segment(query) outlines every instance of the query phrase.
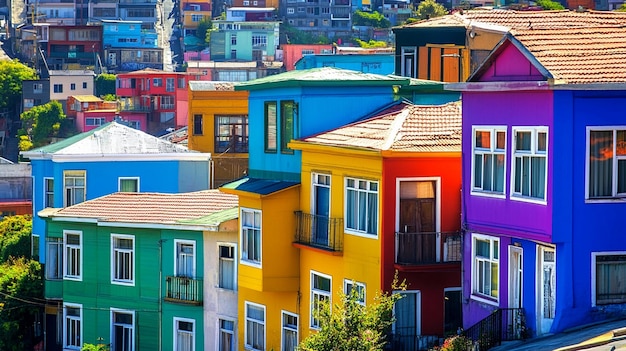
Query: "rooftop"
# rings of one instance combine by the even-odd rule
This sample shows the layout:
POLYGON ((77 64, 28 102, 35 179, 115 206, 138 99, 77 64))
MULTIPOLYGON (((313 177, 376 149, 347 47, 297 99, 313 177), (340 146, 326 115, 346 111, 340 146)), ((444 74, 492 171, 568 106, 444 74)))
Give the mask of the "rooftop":
POLYGON ((189 87, 191 91, 234 91, 235 82, 213 81, 189 81, 189 87))

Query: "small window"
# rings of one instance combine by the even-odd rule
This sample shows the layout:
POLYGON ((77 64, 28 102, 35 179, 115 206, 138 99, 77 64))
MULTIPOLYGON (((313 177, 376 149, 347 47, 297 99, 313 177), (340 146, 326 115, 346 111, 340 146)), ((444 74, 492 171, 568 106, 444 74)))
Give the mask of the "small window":
POLYGON ((230 320, 219 319, 219 346, 218 351, 234 351, 234 340, 235 342, 234 333, 234 321, 230 320))
POLYGON ((365 285, 366 284, 346 279, 345 281, 344 279, 344 293, 348 296, 354 292, 357 295, 358 301, 361 305, 365 306, 366 298, 366 292, 365 285))
POLYGON ((265 105, 265 152, 276 152, 277 148, 277 137, 278 139, 277 130, 277 106, 276 102, 266 102, 265 105))
POLYGON ((71 83, 70 86, 70 90, 74 91, 75 89, 76 91, 76 85, 75 83, 71 83))
POLYGON ((544 201, 546 200, 547 164, 547 128, 539 128, 513 127, 513 155, 512 176, 513 178, 511 196, 522 198, 534 199, 544 201))
POLYGON ((310 305, 311 309, 310 324, 311 328, 317 329, 321 328, 319 316, 322 310, 323 304, 326 303, 330 308, 331 298, 331 277, 314 272, 311 272, 311 296, 310 305))
POLYGON ((193 121, 193 134, 196 135, 203 135, 203 115, 199 114, 194 114, 193 121))
POLYGON ((176 318, 175 316, 174 321, 174 339, 173 350, 195 351, 195 321, 191 319, 181 318, 176 318))
POLYGON ((52 178, 44 178, 45 198, 45 204, 44 204, 46 208, 50 207, 54 207, 54 179, 52 178))
POLYGON ((601 255, 592 253, 595 263, 595 299, 594 303, 597 305, 616 304, 621 304, 626 303, 626 253, 605 254, 601 255))
POLYGON ((296 105, 294 101, 281 101, 281 134, 280 138, 281 144, 281 152, 284 153, 293 154, 293 150, 288 147, 288 143, 292 141, 295 137, 294 132, 294 124, 297 113, 296 109, 296 105))
POLYGON ((55 84, 54 83, 53 88, 54 93, 63 93, 63 85, 61 84, 55 84))
POLYGON ((474 127, 472 136, 473 138, 472 150, 473 148, 472 169, 472 191, 487 194, 504 195, 505 174, 506 152, 506 127, 489 128, 483 127, 474 127))
POLYGON ((63 238, 58 238, 46 237, 46 263, 45 267, 46 271, 46 279, 51 280, 58 280, 62 279, 63 275, 63 238))
POLYGON ((82 88, 85 89, 87 89, 88 83, 87 82, 83 82, 82 84, 82 88))
POLYGON ((153 78, 153 86, 156 87, 161 87, 162 85, 162 78, 153 78))
POLYGON ((265 350, 265 306, 251 303, 249 302, 245 302, 245 345, 246 349, 256 350, 261 351, 265 350))
POLYGON ((587 182, 587 199, 594 199, 612 198, 621 197, 626 197, 626 127, 614 129, 604 129, 598 128, 588 129, 588 150, 587 161, 588 165, 587 182))
POLYGON ((80 350, 83 345, 82 342, 82 305, 74 304, 64 304, 63 309, 64 326, 63 331, 63 344, 65 349, 80 350))
POLYGON ((219 287, 223 289, 234 290, 235 288, 235 280, 236 276, 234 255, 235 247, 231 245, 218 245, 219 253, 219 287))
POLYGON ((134 267, 135 263, 134 252, 134 237, 129 235, 111 235, 111 277, 112 283, 115 283, 129 285, 134 285, 135 270, 134 267))
POLYGON ((297 349, 298 343, 298 315, 286 312, 282 312, 282 351, 293 351, 297 349))
POLYGON ((257 210, 245 209, 241 208, 241 258, 242 262, 246 262, 257 265, 261 263, 261 211, 257 210))
POLYGON ((121 192, 139 192, 139 178, 135 177, 121 177, 119 178, 118 179, 118 191, 121 192))
POLYGON ((65 203, 65 207, 71 206, 80 203, 84 202, 86 199, 86 171, 65 171, 64 174, 65 203))

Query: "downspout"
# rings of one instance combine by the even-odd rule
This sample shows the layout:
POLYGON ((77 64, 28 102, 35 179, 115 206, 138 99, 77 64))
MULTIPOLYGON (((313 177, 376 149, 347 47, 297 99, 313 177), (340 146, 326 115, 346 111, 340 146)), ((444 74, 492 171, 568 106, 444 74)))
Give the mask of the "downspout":
POLYGON ((162 276, 162 245, 164 241, 163 239, 158 240, 159 246, 159 287, 158 310, 158 326, 159 324, 158 333, 158 349, 162 351, 162 327, 163 329, 162 320, 162 303, 163 299, 162 292, 162 287, 163 281, 162 276))

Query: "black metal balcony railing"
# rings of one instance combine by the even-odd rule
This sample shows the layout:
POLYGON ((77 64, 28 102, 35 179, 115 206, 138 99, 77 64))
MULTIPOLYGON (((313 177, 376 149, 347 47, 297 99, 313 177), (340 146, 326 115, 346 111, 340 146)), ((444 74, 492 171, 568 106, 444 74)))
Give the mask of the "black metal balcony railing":
POLYGON ((434 346, 436 346, 439 340, 439 336, 427 335, 420 335, 416 334, 416 326, 411 327, 395 328, 392 334, 388 335, 388 341, 385 347, 385 350, 402 351, 413 351, 432 350, 434 346))
POLYGON ((168 276, 166 278, 166 294, 165 301, 186 303, 199 305, 202 304, 203 290, 203 283, 202 279, 194 279, 186 277, 168 276))
POLYGON ((396 264, 408 265, 431 264, 450 262, 460 262, 462 249, 461 237, 460 233, 456 232, 445 233, 439 232, 429 232, 427 233, 396 233, 396 264))
POLYGON ((295 242, 306 245, 320 248, 331 251, 342 251, 343 237, 343 219, 339 218, 333 218, 305 213, 301 211, 296 211, 296 229, 295 242))
POLYGON ((502 341, 521 340, 527 338, 527 333, 525 325, 525 316, 523 308, 503 308, 495 310, 488 316, 474 325, 462 332, 464 336, 470 339, 478 345, 478 350, 483 351, 488 350, 493 347, 500 345, 502 341))

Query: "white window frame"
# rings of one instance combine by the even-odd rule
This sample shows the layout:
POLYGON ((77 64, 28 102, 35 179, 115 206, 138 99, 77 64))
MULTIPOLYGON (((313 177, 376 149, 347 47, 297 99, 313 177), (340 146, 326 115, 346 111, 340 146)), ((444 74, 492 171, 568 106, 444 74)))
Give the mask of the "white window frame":
POLYGON ((364 283, 349 279, 344 279, 344 293, 346 296, 350 294, 351 289, 355 286, 357 286, 357 290, 361 290, 362 294, 361 299, 359 302, 362 306, 366 306, 366 284, 364 283))
POLYGON ((132 315, 132 324, 130 329, 131 331, 131 350, 135 351, 136 333, 136 320, 135 311, 131 310, 127 310, 115 308, 110 308, 110 331, 111 349, 120 350, 122 349, 117 345, 113 345, 115 338, 115 321, 114 317, 116 313, 124 314, 128 314, 132 315))
POLYGON ((192 331, 190 332, 185 330, 179 332, 187 333, 191 335, 191 339, 192 343, 190 351, 196 351, 196 342, 195 344, 196 336, 196 323, 194 319, 185 318, 179 317, 173 317, 173 346, 172 350, 178 350, 177 346, 178 342, 179 328, 179 322, 184 322, 192 324, 192 331))
POLYGON ((47 262, 45 266, 45 276, 47 280, 63 280, 63 257, 64 245, 63 238, 49 237, 45 237, 46 242, 45 249, 46 250, 45 254, 47 262), (50 255, 52 248, 56 248, 57 254, 56 267, 51 264, 51 259, 50 255), (49 273, 55 273, 53 275, 49 273))
MULTIPOLYGON (((510 197, 512 200, 542 204, 547 204, 547 191, 549 161, 548 152, 549 138, 548 127, 544 126, 530 127, 518 127, 514 126, 512 129, 512 146, 510 188, 510 197), (534 197, 530 195, 524 195, 520 192, 515 192, 515 179, 518 171, 516 167, 516 158, 525 157, 536 158, 541 157, 545 159, 544 190, 543 189, 544 197, 542 198, 534 197), (518 132, 527 132, 531 134, 531 141, 530 150, 517 151, 516 138, 518 132), (541 152, 538 148, 538 137, 539 133, 546 133, 546 150, 541 152)), ((532 178, 532 169, 530 172, 530 178, 532 178)), ((533 184, 528 184, 529 188, 531 188, 533 184)), ((532 168, 532 162, 529 163, 530 167, 532 168)))
POLYGON ((104 117, 86 117, 85 120, 85 126, 100 126, 106 123, 106 118, 104 117))
POLYGON ((470 186, 472 195, 499 198, 506 198, 507 162, 508 130, 507 126, 472 126, 472 139, 471 168, 471 182, 470 186), (503 185, 502 192, 500 192, 489 190, 483 190, 482 187, 475 187, 475 157, 477 154, 494 156, 499 155, 504 155, 503 185), (486 132, 490 132, 490 148, 476 148, 476 131, 486 132), (504 149, 497 148, 497 132, 505 132, 505 142, 504 149))
POLYGON ((83 263, 83 248, 82 231, 64 230, 63 233, 64 238, 63 239, 63 279, 66 280, 82 281, 83 263), (68 244, 68 235, 78 236, 79 241, 79 245, 72 244, 68 244), (77 256, 79 262, 74 262, 71 258, 77 256), (70 250, 76 254, 73 255, 67 255, 70 250))
POLYGON ((267 321, 266 311, 266 307, 263 305, 246 301, 244 303, 244 312, 245 316, 244 331, 244 339, 245 349, 249 350, 264 351, 267 343, 266 334, 267 336, 266 319, 267 321), (254 319, 250 318, 250 322, 259 324, 263 326, 263 348, 261 349, 254 348, 254 346, 249 343, 248 336, 248 324, 249 320, 248 313, 248 306, 253 306, 251 307, 259 308, 263 310, 263 320, 259 321, 258 319, 254 319))
POLYGON ((217 281, 218 283, 218 287, 222 289, 237 291, 237 264, 236 259, 237 245, 233 243, 223 242, 218 242, 217 244, 218 254, 217 252, 218 260, 218 270, 217 268, 218 277, 217 281), (221 254, 221 247, 228 247, 232 250, 233 274, 233 288, 231 289, 222 287, 220 281, 221 283, 222 269, 222 260, 230 260, 230 258, 223 258, 221 254))
POLYGON ((63 173, 63 189, 64 207, 68 207, 76 204, 81 203, 86 201, 87 185, 87 174, 86 170, 65 170, 63 173), (83 192, 83 197, 82 201, 74 203, 70 205, 68 203, 67 193, 69 189, 72 189, 72 195, 74 195, 74 189, 78 189, 82 187, 74 185, 72 186, 67 186, 67 179, 71 177, 75 179, 82 177, 78 175, 74 175, 71 173, 78 173, 82 171, 82 176, 84 183, 83 187, 82 185, 83 192))
MULTIPOLYGON (((377 180, 373 180, 351 177, 344 177, 344 229, 345 233, 363 237, 377 239, 380 228, 380 207, 381 203, 380 198, 380 182, 377 180), (369 201, 369 194, 376 193, 376 204, 377 208, 376 215, 376 233, 368 233, 367 230, 363 230, 356 228, 348 228, 348 195, 349 191, 354 191, 358 193, 365 193, 366 201, 369 201), (358 184, 365 181, 366 189, 359 189, 358 184), (355 186, 349 187, 348 185, 349 181, 355 182, 355 186), (371 184, 376 184, 376 190, 371 190, 371 184)), ((370 204, 367 202, 365 213, 365 222, 367 226, 371 219, 368 217, 370 204)), ((360 215, 356 215, 356 221, 358 222, 360 215)))
POLYGON ((298 314, 282 310, 281 313, 281 351, 294 351, 292 350, 286 350, 285 339, 285 332, 287 331, 291 332, 295 332, 296 338, 296 345, 298 345, 299 339, 299 324, 300 322, 298 314), (285 324, 285 316, 290 316, 296 318, 296 324, 295 328, 291 326, 285 324))
POLYGON ((62 332, 63 338, 63 343, 64 349, 75 350, 79 350, 82 348, 83 340, 83 331, 82 308, 82 304, 64 303, 63 306, 63 321, 61 325, 62 332), (68 340, 68 330, 66 330, 67 322, 69 318, 74 324, 78 321, 79 334, 78 339, 79 337, 78 344, 80 345, 73 345, 77 342, 74 340, 73 344, 69 344, 70 340, 68 340), (71 316, 67 316, 67 308, 74 308, 79 309, 79 317, 71 316))
POLYGON ((310 306, 309 311, 310 315, 309 322, 310 329, 316 330, 320 330, 319 320, 315 316, 315 301, 320 301, 322 296, 328 299, 328 305, 332 310, 332 276, 312 270, 310 272, 310 306), (314 288, 314 276, 318 276, 329 280, 330 284, 329 285, 330 291, 327 291, 314 288))
POLYGON ((179 276, 178 273, 178 268, 179 254, 181 254, 179 248, 183 245, 191 245, 193 250, 192 269, 192 276, 187 278, 195 279, 197 270, 196 269, 196 263, 198 256, 196 245, 196 241, 190 240, 178 239, 174 239, 174 272, 175 276, 179 276))
POLYGON ((616 132, 626 130, 626 125, 620 126, 586 126, 586 143, 585 166, 585 202, 600 203, 605 202, 609 203, 617 201, 622 203, 626 197, 626 193, 618 193, 618 161, 626 159, 626 156, 618 156, 616 152, 617 145, 616 138, 616 132), (589 187, 591 166, 590 165, 590 135, 592 131, 602 132, 613 131, 613 147, 612 154, 614 155, 612 169, 612 192, 611 196, 605 197, 590 197, 589 187))
POLYGON ((228 351, 233 351, 237 350, 236 344, 237 340, 235 332, 237 325, 236 319, 225 317, 221 317, 221 316, 217 318, 217 326, 216 330, 218 334, 216 338, 216 351, 221 351, 222 340, 223 342, 222 335, 226 334, 230 335, 231 341, 231 349, 228 351), (222 328, 222 321, 231 322, 233 327, 232 330, 222 328))
POLYGON ((136 254, 135 247, 136 243, 135 236, 131 235, 121 234, 115 234, 111 233, 111 284, 125 285, 130 286, 135 286, 136 268, 136 254), (115 239, 125 239, 132 240, 132 245, 134 246, 130 249, 131 259, 131 270, 130 274, 132 279, 124 279, 116 278, 115 266, 116 256, 116 251, 126 251, 129 249, 115 249, 115 239))
POLYGON ((262 268, 262 233, 262 222, 263 222, 261 210, 254 209, 241 207, 240 210, 240 237, 241 241, 240 254, 240 262, 243 264, 255 267, 262 268), (248 258, 249 256, 247 251, 247 239, 244 235, 244 230, 256 230, 257 228, 259 232, 258 239, 259 243, 259 247, 258 260, 248 258), (250 213, 253 217, 253 223, 254 221, 254 216, 257 212, 259 215, 259 221, 258 228, 251 226, 244 225, 244 212, 250 213))
POLYGON ((54 207, 54 178, 52 177, 44 177, 43 181, 44 195, 44 208, 50 207, 54 207), (52 204, 48 203, 48 195, 52 195, 52 204), (52 188, 51 190, 48 186, 48 181, 52 181, 52 188))
POLYGON ((135 180, 136 184, 136 191, 134 192, 140 192, 140 178, 138 177, 118 177, 118 192, 120 192, 122 191, 121 186, 122 188, 122 181, 127 180, 135 180))
MULTIPOLYGON (((592 252, 591 255, 591 307, 613 305, 609 303, 605 303, 598 305, 597 302, 597 258, 600 256, 619 256, 626 255, 626 251, 604 251, 600 252, 592 252)), ((613 304, 623 304, 623 302, 617 302, 613 304)))
POLYGON ((501 238, 497 237, 474 233, 471 234, 471 255, 472 253, 471 262, 471 297, 472 299, 492 305, 499 306, 499 301, 502 289, 500 288, 501 282, 500 276, 501 268, 501 238), (497 264, 497 295, 496 297, 479 292, 479 281, 477 260, 490 264, 488 265, 491 270, 491 264, 497 264), (475 242, 476 240, 489 241, 490 253, 490 258, 476 258, 476 247, 475 242), (497 257, 495 257, 493 250, 494 246, 494 242, 497 242, 497 257))

